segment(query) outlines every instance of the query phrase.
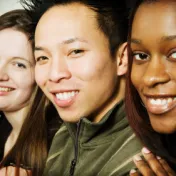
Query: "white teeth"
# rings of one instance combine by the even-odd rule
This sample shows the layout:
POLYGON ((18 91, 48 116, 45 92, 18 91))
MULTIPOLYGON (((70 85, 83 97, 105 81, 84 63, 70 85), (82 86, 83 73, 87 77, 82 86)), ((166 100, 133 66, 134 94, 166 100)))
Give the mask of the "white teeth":
POLYGON ((153 99, 150 100, 151 104, 155 104, 155 100, 153 99))
MULTIPOLYGON (((172 98, 169 98, 168 101, 168 103, 171 103, 173 101, 172 98)), ((174 99, 175 99, 175 98, 174 97, 174 99)))
POLYGON ((161 104, 162 101, 159 99, 157 99, 156 102, 156 104, 161 104))
POLYGON ((71 91, 73 92, 68 92, 58 93, 56 94, 56 98, 59 100, 67 100, 75 96, 78 92, 79 91, 71 91))
POLYGON ((0 87, 0 92, 8 92, 14 90, 12 88, 2 87, 0 87))
POLYGON ((161 104, 165 105, 168 101, 169 103, 169 100, 163 99, 162 101, 161 99, 161 104))
POLYGON ((176 97, 174 98, 168 98, 162 99, 164 98, 160 99, 156 99, 150 98, 150 100, 149 100, 151 104, 156 105, 165 105, 169 103, 173 103, 171 102, 176 101, 176 97))

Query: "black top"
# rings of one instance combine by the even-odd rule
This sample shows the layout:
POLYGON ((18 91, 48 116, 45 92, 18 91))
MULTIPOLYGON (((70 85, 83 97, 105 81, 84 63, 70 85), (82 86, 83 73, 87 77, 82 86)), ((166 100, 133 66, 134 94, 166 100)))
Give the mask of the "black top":
POLYGON ((9 136, 12 129, 12 127, 10 123, 8 121, 3 114, 4 113, 0 113, 0 161, 3 159, 4 151, 5 144, 7 140, 8 136, 9 136))

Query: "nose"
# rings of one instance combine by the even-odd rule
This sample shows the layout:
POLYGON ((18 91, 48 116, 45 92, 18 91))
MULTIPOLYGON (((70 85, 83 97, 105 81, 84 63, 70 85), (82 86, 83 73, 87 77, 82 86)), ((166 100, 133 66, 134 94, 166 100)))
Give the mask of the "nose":
POLYGON ((53 58, 50 68, 49 75, 49 80, 53 82, 58 82, 64 79, 69 79, 71 76, 71 72, 69 70, 67 62, 65 59, 60 59, 57 57, 58 58, 53 58))
POLYGON ((8 81, 9 77, 5 67, 4 65, 0 67, 0 81, 8 81))
POLYGON ((168 73, 166 66, 166 60, 164 60, 158 57, 156 58, 157 57, 153 58, 152 58, 150 62, 148 63, 147 68, 143 77, 144 84, 149 87, 153 87, 159 84, 163 84, 168 82, 171 79, 169 74, 168 73))

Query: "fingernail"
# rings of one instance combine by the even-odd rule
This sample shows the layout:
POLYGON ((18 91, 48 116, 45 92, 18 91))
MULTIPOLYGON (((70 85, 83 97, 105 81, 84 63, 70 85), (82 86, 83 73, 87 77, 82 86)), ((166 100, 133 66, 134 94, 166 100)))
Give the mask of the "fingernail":
POLYGON ((136 161, 141 161, 143 159, 138 155, 136 155, 132 158, 136 161))
POLYGON ((145 146, 142 150, 143 153, 147 154, 151 153, 150 150, 148 150, 145 146))
POLYGON ((135 169, 131 169, 130 174, 136 173, 136 170, 135 169))
POLYGON ((159 161, 161 158, 160 156, 156 156, 156 157, 159 161))

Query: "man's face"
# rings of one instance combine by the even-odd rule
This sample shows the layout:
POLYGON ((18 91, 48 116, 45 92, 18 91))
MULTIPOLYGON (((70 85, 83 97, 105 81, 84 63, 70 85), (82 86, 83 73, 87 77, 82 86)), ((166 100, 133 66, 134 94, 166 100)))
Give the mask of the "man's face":
POLYGON ((100 116, 104 115, 114 103, 116 95, 117 75, 117 67, 116 60, 110 57, 109 46, 108 40, 102 32, 98 28, 96 17, 96 13, 92 10, 85 6, 77 3, 67 5, 62 5, 53 7, 44 14, 37 25, 35 37, 35 55, 36 63, 35 72, 36 80, 38 84, 56 108, 60 116, 64 121, 77 122, 82 117, 90 117, 94 121, 99 121, 100 116))

